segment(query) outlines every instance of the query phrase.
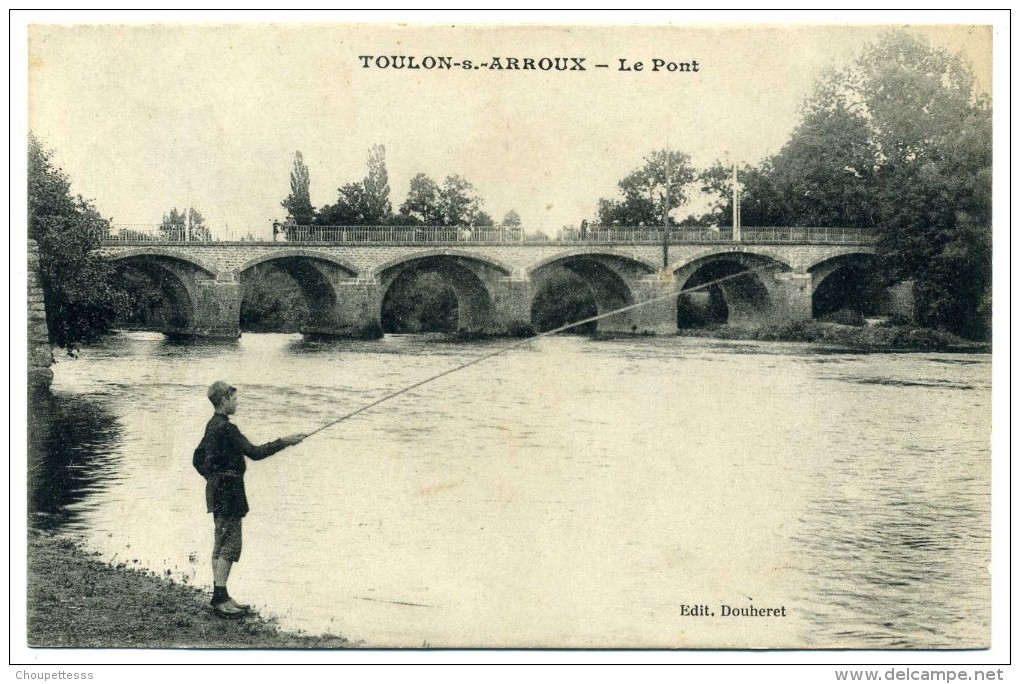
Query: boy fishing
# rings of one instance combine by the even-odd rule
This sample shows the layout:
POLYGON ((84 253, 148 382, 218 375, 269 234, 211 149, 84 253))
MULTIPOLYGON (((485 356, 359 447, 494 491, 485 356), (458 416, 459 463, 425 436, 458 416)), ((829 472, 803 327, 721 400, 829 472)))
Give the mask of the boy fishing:
POLYGON ((306 436, 301 434, 290 435, 260 446, 253 445, 228 418, 237 410, 237 389, 222 381, 217 381, 209 387, 207 394, 216 411, 207 424, 204 436, 194 455, 194 465, 206 480, 206 498, 208 511, 214 515, 215 536, 212 557, 214 587, 211 604, 217 615, 228 618, 241 617, 248 607, 235 601, 229 596, 226 585, 233 565, 240 557, 242 542, 242 520, 249 510, 243 479, 246 468, 245 455, 254 460, 264 459, 287 447, 300 443, 306 436))

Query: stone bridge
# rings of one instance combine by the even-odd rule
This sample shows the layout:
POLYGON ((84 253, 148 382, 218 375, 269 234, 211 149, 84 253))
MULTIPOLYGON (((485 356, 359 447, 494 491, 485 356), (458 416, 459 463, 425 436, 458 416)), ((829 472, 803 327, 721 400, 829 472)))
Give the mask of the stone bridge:
POLYGON ((403 273, 437 272, 457 293, 460 329, 472 332, 502 334, 531 323, 534 298, 559 273, 579 278, 589 287, 600 314, 631 304, 655 299, 649 305, 598 321, 598 330, 669 333, 677 330, 677 297, 658 298, 748 270, 746 274, 718 283, 730 323, 797 321, 812 318, 816 294, 828 282, 857 282, 842 276, 866 273, 875 249, 868 244, 751 244, 736 242, 706 242, 669 245, 667 266, 663 268, 662 244, 583 244, 558 242, 488 244, 379 244, 212 242, 104 242, 101 252, 120 264, 143 271, 158 281, 176 312, 168 333, 232 339, 240 334, 240 310, 246 275, 255 265, 269 263, 288 273, 301 288, 310 312, 306 333, 336 336, 359 336, 380 328, 382 304, 387 291, 403 273))

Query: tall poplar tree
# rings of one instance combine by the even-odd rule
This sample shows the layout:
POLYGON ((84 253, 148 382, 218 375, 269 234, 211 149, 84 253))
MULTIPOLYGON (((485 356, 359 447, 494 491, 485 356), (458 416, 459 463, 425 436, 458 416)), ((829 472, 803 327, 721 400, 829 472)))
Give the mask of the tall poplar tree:
POLYGON ((315 215, 315 211, 310 199, 310 179, 308 167, 304 164, 302 153, 298 150, 295 154, 294 167, 290 175, 291 194, 280 204, 287 210, 289 218, 302 225, 311 224, 315 215))
POLYGON ((389 196, 390 190, 385 160, 385 146, 377 144, 370 147, 368 162, 368 173, 363 182, 365 192, 366 212, 366 223, 380 225, 387 223, 392 214, 392 207, 389 196))

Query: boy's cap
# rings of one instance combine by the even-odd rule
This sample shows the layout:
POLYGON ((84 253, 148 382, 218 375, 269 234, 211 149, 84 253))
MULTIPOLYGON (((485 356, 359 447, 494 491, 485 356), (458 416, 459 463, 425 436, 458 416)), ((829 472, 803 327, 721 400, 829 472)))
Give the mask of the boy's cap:
POLYGON ((223 381, 216 381, 208 388, 207 395, 211 403, 216 407, 225 398, 236 392, 236 388, 223 381))

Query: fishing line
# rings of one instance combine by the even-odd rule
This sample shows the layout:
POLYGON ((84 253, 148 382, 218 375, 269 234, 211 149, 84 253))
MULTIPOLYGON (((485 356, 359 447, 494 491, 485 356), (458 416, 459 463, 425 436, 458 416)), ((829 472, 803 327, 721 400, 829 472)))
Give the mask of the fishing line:
POLYGON ((720 283, 763 270, 768 267, 757 267, 726 276, 698 285, 662 295, 608 312, 571 323, 505 345, 496 351, 481 355, 469 361, 426 378, 420 381, 393 392, 344 415, 306 434, 307 438, 383 403, 424 385, 529 343, 535 339, 557 334, 566 330, 616 315, 654 303, 711 287, 720 283))

